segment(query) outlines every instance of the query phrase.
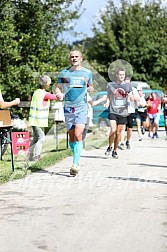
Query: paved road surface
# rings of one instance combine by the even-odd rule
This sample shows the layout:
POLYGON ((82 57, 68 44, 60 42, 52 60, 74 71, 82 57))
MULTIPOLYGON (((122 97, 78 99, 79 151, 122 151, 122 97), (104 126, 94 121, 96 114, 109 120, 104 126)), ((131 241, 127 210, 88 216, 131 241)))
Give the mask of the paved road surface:
POLYGON ((143 141, 139 143, 136 132, 133 133, 132 146, 131 150, 119 151, 120 159, 116 160, 111 157, 108 158, 104 156, 105 148, 94 150, 83 154, 81 160, 82 169, 77 177, 69 177, 69 165, 71 165, 71 157, 67 158, 54 166, 49 168, 44 171, 33 174, 21 180, 13 181, 0 186, 0 217, 1 221, 0 236, 0 252, 40 252, 44 251, 49 252, 167 252, 167 141, 164 140, 164 132, 160 132, 160 138, 154 140, 150 139, 145 135, 143 141))

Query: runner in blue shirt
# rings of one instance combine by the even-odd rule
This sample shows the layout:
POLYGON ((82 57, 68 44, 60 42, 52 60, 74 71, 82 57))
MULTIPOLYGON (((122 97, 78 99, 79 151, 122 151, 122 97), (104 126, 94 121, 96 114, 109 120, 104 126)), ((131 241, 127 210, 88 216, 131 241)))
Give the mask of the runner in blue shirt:
POLYGON ((93 91, 92 79, 92 75, 91 71, 81 66, 82 59, 82 55, 80 51, 76 50, 72 50, 70 53, 70 58, 71 66, 68 68, 61 71, 59 75, 57 88, 56 89, 56 93, 61 92, 64 88, 65 95, 64 102, 65 100, 64 108, 64 112, 65 120, 69 135, 69 143, 73 153, 73 162, 72 166, 70 170, 70 174, 75 176, 78 172, 80 168, 79 161, 81 153, 83 146, 82 139, 82 135, 87 119, 88 106, 87 101, 87 91, 93 91))

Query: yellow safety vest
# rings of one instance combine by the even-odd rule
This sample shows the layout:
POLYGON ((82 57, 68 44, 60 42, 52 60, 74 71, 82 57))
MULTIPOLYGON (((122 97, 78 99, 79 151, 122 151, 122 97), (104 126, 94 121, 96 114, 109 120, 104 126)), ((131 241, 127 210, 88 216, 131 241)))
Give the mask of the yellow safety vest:
POLYGON ((29 125, 32 126, 44 127, 48 127, 48 118, 49 114, 50 100, 46 101, 43 100, 45 96, 46 92, 44 89, 37 89, 34 93, 32 97, 32 98, 29 115, 29 125))

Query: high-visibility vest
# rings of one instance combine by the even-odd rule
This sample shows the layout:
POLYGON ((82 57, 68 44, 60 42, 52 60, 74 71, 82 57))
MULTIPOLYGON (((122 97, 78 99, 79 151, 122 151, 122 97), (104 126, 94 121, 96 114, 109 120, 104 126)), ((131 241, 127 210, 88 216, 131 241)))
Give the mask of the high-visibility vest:
POLYGON ((50 100, 46 101, 43 100, 45 96, 46 92, 44 89, 37 89, 34 93, 32 97, 32 98, 29 115, 29 125, 32 126, 44 127, 48 127, 48 118, 49 114, 50 100))

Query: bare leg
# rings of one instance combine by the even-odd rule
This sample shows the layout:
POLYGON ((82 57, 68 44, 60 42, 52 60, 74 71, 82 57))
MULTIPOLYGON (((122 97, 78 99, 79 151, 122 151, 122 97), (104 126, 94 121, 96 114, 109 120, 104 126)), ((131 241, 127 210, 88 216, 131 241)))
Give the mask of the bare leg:
POLYGON ((121 131, 120 142, 122 144, 124 144, 125 136, 125 131, 126 125, 121 125, 123 126, 121 131))
POLYGON ((114 151, 116 151, 118 147, 119 141, 120 143, 121 135, 121 131, 123 130, 124 126, 125 125, 118 125, 117 127, 116 136, 114 142, 114 151))
POLYGON ((127 141, 130 141, 132 134, 132 128, 127 128, 127 141))
POLYGON ((109 137, 109 147, 111 148, 115 138, 115 136, 117 125, 115 120, 110 120, 110 129, 111 129, 109 137))
POLYGON ((138 118, 136 118, 137 129, 139 138, 140 139, 142 135, 141 128, 141 120, 138 118))

